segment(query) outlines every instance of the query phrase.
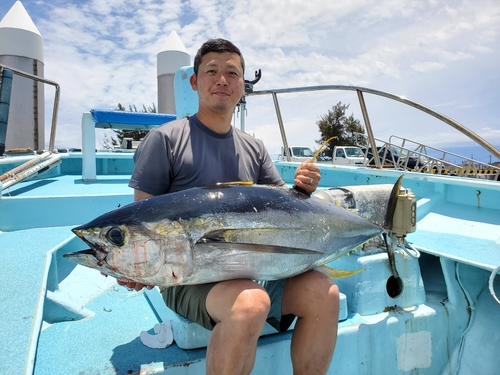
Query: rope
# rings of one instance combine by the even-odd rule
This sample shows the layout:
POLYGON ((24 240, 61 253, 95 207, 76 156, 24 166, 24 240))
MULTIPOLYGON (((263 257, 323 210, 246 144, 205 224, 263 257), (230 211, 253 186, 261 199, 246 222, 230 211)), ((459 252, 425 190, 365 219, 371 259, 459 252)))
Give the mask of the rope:
POLYGON ((405 247, 401 247, 402 250, 409 256, 414 259, 416 259, 420 258, 420 253, 411 243, 407 242, 405 242, 405 247), (410 248, 412 251, 411 253, 409 250, 410 248))
POLYGON ((498 267, 494 269, 489 278, 489 289, 491 294, 496 301, 500 304, 500 299, 496 296, 493 285, 494 280, 496 275, 500 270, 500 266, 498 266, 498 267))

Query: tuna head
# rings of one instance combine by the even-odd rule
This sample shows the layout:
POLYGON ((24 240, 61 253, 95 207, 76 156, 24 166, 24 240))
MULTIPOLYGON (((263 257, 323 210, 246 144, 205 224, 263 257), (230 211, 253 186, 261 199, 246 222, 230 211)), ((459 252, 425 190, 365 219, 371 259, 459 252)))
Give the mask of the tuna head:
POLYGON ((178 222, 166 220, 162 222, 148 223, 115 223, 107 217, 101 224, 98 218, 87 224, 71 229, 74 233, 90 246, 89 250, 65 254, 64 257, 77 263, 100 271, 105 274, 110 275, 122 280, 138 282, 148 285, 177 285, 190 276, 192 266, 191 253, 191 242, 187 234, 178 222))

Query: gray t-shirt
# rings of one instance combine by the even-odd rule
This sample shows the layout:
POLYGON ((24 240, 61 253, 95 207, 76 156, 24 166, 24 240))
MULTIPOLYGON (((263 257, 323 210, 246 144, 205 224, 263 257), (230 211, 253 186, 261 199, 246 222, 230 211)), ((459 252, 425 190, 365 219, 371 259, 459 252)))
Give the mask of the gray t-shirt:
POLYGON ((156 195, 174 192, 194 187, 199 187, 222 182, 245 181, 251 181, 257 184, 273 184, 280 185, 284 183, 262 142, 238 129, 233 127, 226 133, 220 134, 211 130, 201 123, 196 116, 192 116, 170 122, 150 131, 138 147, 134 156, 135 168, 130 181, 129 186, 149 194, 156 195))

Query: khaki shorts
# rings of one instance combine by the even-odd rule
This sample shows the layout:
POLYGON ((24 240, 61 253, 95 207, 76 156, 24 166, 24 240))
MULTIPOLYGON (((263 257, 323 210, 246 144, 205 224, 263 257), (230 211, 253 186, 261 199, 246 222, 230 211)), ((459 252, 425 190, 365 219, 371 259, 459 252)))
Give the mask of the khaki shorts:
MULTIPOLYGON (((209 292, 217 283, 209 283, 211 284, 189 285, 184 285, 167 288, 161 291, 164 300, 167 306, 172 310, 188 319, 197 323, 209 330, 213 329, 216 323, 210 317, 206 309, 206 299, 209 292)), ((290 314, 282 316, 281 311, 283 291, 287 279, 282 280, 264 281, 255 281, 266 290, 270 297, 271 302, 271 306, 267 321, 272 326, 279 332, 283 332, 287 330, 294 320, 295 316, 290 314)))

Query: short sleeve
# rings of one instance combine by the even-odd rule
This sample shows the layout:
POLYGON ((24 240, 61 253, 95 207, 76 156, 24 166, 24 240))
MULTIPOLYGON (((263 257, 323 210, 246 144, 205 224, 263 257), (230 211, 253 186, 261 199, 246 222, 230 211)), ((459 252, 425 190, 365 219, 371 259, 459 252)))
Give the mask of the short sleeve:
POLYGON ((154 195, 158 195, 166 193, 169 187, 171 178, 171 153, 167 135, 155 129, 150 131, 146 137, 141 142, 134 155, 134 159, 135 167, 129 183, 129 187, 154 195))
POLYGON ((276 167, 269 154, 265 148, 262 142, 260 142, 262 146, 262 162, 259 175, 258 184, 273 184, 279 186, 285 184, 279 173, 276 167))

